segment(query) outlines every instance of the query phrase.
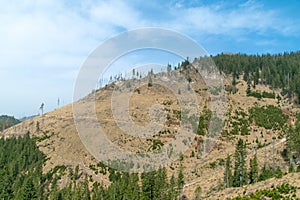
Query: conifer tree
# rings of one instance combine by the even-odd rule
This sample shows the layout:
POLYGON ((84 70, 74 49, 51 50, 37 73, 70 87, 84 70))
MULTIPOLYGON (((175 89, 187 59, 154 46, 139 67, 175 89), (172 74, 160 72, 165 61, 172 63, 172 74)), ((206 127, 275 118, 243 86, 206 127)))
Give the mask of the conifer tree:
POLYGON ((258 182, 258 166, 257 155, 255 154, 254 158, 250 160, 250 165, 249 180, 250 184, 258 182))
POLYGON ((83 183, 82 199, 83 200, 90 200, 90 193, 88 183, 88 179, 86 174, 85 179, 83 183))
POLYGON ((246 166, 246 145, 245 145, 243 140, 241 139, 240 138, 236 146, 235 155, 235 162, 234 171, 233 186, 236 187, 240 187, 248 183, 247 179, 248 181, 246 166))
POLYGON ((176 198, 178 194, 178 190, 176 188, 176 184, 174 175, 172 175, 170 179, 169 187, 168 192, 168 199, 171 200, 176 199, 176 198))
POLYGON ((168 187, 167 177, 167 173, 165 168, 160 167, 157 172, 157 175, 155 181, 155 199, 167 199, 167 193, 166 191, 168 187))
POLYGON ((178 174, 177 185, 178 190, 180 199, 183 199, 181 198, 182 192, 182 190, 184 185, 184 181, 183 166, 181 162, 180 164, 180 169, 178 174))
POLYGON ((228 187, 232 187, 232 180, 233 176, 232 178, 231 164, 231 160, 229 154, 226 159, 225 173, 224 176, 225 186, 228 187))
POLYGON ((22 191, 22 199, 24 200, 28 200, 37 199, 37 191, 34 185, 32 178, 27 178, 24 183, 22 191))
POLYGON ((141 177, 142 179, 142 194, 141 199, 144 200, 152 200, 156 199, 154 197, 155 181, 156 173, 155 171, 150 171, 152 172, 143 173, 141 177))

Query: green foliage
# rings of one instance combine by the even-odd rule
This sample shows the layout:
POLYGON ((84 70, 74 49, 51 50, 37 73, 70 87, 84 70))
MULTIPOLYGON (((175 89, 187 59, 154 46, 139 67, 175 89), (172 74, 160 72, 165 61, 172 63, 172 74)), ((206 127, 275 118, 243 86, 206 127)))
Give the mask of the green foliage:
POLYGON ((175 115, 176 119, 181 120, 181 111, 179 110, 173 110, 173 114, 175 115))
POLYGON ((209 123, 211 119, 212 115, 212 111, 206 108, 204 108, 204 109, 201 115, 200 115, 198 124, 197 133, 199 135, 205 135, 207 132, 209 127, 209 123))
POLYGON ((244 75, 244 80, 249 83, 253 83, 254 89, 257 84, 263 84, 271 86, 273 88, 278 88, 283 89, 288 96, 292 97, 293 92, 297 94, 298 98, 300 98, 300 65, 299 61, 300 57, 300 52, 290 52, 292 53, 276 54, 272 55, 268 54, 258 55, 234 54, 230 55, 221 54, 213 57, 214 62, 219 69, 226 74, 232 74, 234 80, 240 75, 244 75))
MULTIPOLYGON (((0 199, 73 199, 78 200, 103 199, 107 200, 122 199, 138 199, 145 194, 140 192, 140 188, 145 188, 146 186, 139 186, 140 181, 137 174, 121 173, 100 163, 89 166, 92 168, 108 169, 110 174, 109 177, 112 183, 107 189, 100 183, 95 183, 90 191, 89 184, 90 181, 86 175, 84 180, 79 179, 81 175, 79 167, 69 168, 69 177, 72 181, 67 184, 65 188, 59 188, 57 185, 59 179, 64 175, 67 168, 64 166, 56 166, 44 175, 42 172, 42 167, 45 161, 45 156, 40 152, 33 139, 28 134, 23 137, 18 138, 0 139, 0 199)), ((165 199, 170 200, 177 199, 176 190, 176 186, 168 181, 165 168, 161 168, 157 171, 153 171, 154 176, 150 177, 149 181, 154 183, 155 188, 153 188, 154 199, 165 199), (176 192, 169 196, 169 192, 166 192, 171 190, 176 192)))
POLYGON ((247 90, 247 96, 252 96, 258 98, 258 99, 267 98, 275 99, 276 96, 274 92, 272 93, 271 93, 264 91, 262 93, 260 92, 247 90))
POLYGON ((272 93, 268 93, 270 92, 263 91, 262 94, 263 99, 264 98, 268 98, 275 99, 276 96, 274 92, 272 93))
POLYGON ((234 158, 235 158, 234 167, 233 186, 236 187, 240 187, 248 183, 248 179, 246 163, 246 145, 242 139, 239 139, 237 144, 236 147, 234 158))
POLYGON ((184 68, 182 69, 187 69, 187 67, 190 63, 188 59, 189 58, 186 59, 182 62, 180 67, 184 68))
MULTIPOLYGON (((232 85, 226 85, 225 88, 226 91, 230 93, 233 93, 234 94, 238 92, 238 90, 236 86, 232 85)), ((235 83, 234 80, 233 83, 235 83)))
POLYGON ((101 162, 99 162, 98 164, 97 162, 97 167, 101 169, 98 171, 104 175, 107 173, 107 166, 101 162))
POLYGON ((263 181, 274 177, 279 178, 281 178, 283 175, 283 173, 280 168, 269 168, 266 166, 264 166, 261 171, 261 173, 259 177, 259 181, 263 181))
POLYGON ((155 139, 151 142, 153 142, 152 146, 152 150, 155 151, 156 150, 160 150, 164 144, 161 140, 157 139, 155 139))
POLYGON ((246 145, 241 138, 238 142, 237 144, 234 156, 234 174, 232 177, 230 156, 227 156, 225 166, 224 179, 225 187, 240 187, 244 185, 251 184, 255 183, 259 181, 263 181, 274 177, 276 178, 280 178, 284 175, 283 174, 282 170, 278 167, 279 168, 269 168, 265 165, 261 170, 261 172, 259 171, 257 155, 255 154, 254 158, 250 160, 250 170, 248 174, 247 173, 246 158, 246 145))
POLYGON ((9 138, 5 140, 1 137, 0 142, 0 196, 5 199, 12 199, 16 198, 21 199, 36 199, 42 196, 42 192, 38 190, 40 180, 42 180, 42 165, 45 159, 45 157, 38 149, 34 141, 30 139, 28 132, 23 138, 15 139, 17 138, 9 138))
POLYGON ((0 139, 0 199, 71 199, 80 200, 101 199, 105 200, 126 199, 160 199, 173 200, 178 199, 179 192, 177 183, 183 183, 183 178, 182 167, 176 180, 174 176, 169 180, 167 176, 166 168, 160 168, 156 171, 142 174, 140 180, 138 174, 131 174, 123 172, 122 173, 104 165, 103 163, 96 163, 98 164, 89 166, 96 170, 99 168, 103 170, 109 169, 109 178, 112 183, 107 189, 100 183, 95 182, 90 191, 89 185, 90 181, 86 175, 83 181, 80 177, 81 175, 79 165, 74 168, 69 168, 69 177, 72 181, 67 184, 64 188, 59 188, 57 185, 59 179, 64 175, 67 168, 64 166, 56 166, 45 174, 42 174, 42 167, 45 161, 45 156, 40 152, 33 139, 31 139, 28 134, 23 137, 18 138, 0 139))
MULTIPOLYGON (((141 178, 142 186, 141 188, 142 192, 140 195, 140 199, 145 200, 153 200, 160 199, 173 200, 178 199, 179 192, 178 187, 176 184, 176 180, 174 176, 172 176, 170 180, 168 180, 167 175, 166 169, 164 168, 160 168, 156 171, 153 171, 145 173, 142 173, 141 178)), ((181 178, 180 177, 180 172, 177 179, 177 182, 180 182, 181 178)), ((139 190, 139 188, 137 184, 137 193, 139 190)), ((139 199, 137 198, 128 198, 131 199, 139 199)))
POLYGON ((184 180, 183 167, 181 163, 180 169, 178 174, 177 187, 178 189, 182 189, 184 184, 184 180))
POLYGON ((279 130, 282 129, 286 122, 288 118, 288 116, 284 114, 282 110, 279 108, 272 105, 266 105, 268 106, 259 107, 257 106, 249 109, 249 113, 250 113, 252 120, 253 118, 257 126, 263 127, 267 129, 279 130))
POLYGON ((232 187, 233 185, 233 179, 231 167, 231 160, 229 154, 226 159, 225 170, 224 177, 225 187, 232 187))
POLYGON ((259 174, 258 163, 257 156, 256 153, 253 159, 250 159, 250 165, 249 180, 250 184, 258 182, 258 172, 259 174))
POLYGON ((194 193, 194 199, 197 200, 201 199, 201 194, 202 190, 200 186, 197 186, 194 193))
POLYGON ((231 127, 229 130, 223 131, 223 136, 228 137, 232 136, 233 135, 249 135, 249 128, 251 120, 246 112, 244 112, 241 108, 240 110, 236 110, 232 115, 231 110, 228 114, 229 118, 225 123, 227 123, 227 127, 231 127))
POLYGON ((287 155, 291 158, 293 157, 298 159, 299 161, 300 157, 300 114, 298 113, 296 117, 297 117, 297 119, 296 123, 294 127, 291 126, 288 130, 286 146, 287 155))
POLYGON ((169 106, 173 104, 173 101, 171 100, 165 100, 163 103, 163 105, 168 105, 169 106))
POLYGON ((260 200, 262 196, 277 200, 278 199, 294 199, 295 195, 296 197, 297 187, 291 185, 287 183, 284 183, 284 184, 274 187, 270 189, 257 190, 256 192, 245 196, 240 196, 233 198, 229 199, 232 200, 260 200))
POLYGON ((210 163, 209 162, 209 166, 212 170, 213 169, 216 167, 216 162, 215 161, 210 163))
POLYGON ((25 180, 22 188, 21 189, 21 196, 23 200, 28 200, 37 199, 37 189, 32 179, 33 178, 29 178, 25 180))

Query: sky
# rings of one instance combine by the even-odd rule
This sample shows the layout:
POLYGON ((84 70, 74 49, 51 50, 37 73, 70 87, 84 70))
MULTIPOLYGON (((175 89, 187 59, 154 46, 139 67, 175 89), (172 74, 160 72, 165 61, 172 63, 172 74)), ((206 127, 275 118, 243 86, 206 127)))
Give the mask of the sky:
MULTIPOLYGON (((18 118, 31 115, 38 114, 41 103, 45 103, 45 112, 57 108, 57 102, 59 97, 61 106, 72 102, 75 81, 81 66, 90 53, 99 45, 113 36, 129 30, 147 27, 158 27, 177 31, 193 39, 199 44, 210 54, 215 55, 222 52, 244 53, 251 54, 276 53, 298 51, 300 46, 300 13, 298 9, 300 5, 300 1, 296 0, 285 1, 253 0, 233 0, 229 1, 221 0, 162 1, 158 0, 146 1, 131 0, 125 1, 104 1, 87 0, 83 1, 51 0, 16 0, 12 1, 0 0, 1 5, 0 10, 0 87, 1 91, 0 114, 12 115, 18 118)), ((165 63, 169 61, 165 57, 161 59, 154 59, 155 62, 165 63)), ((134 65, 139 62, 126 59, 134 65)))

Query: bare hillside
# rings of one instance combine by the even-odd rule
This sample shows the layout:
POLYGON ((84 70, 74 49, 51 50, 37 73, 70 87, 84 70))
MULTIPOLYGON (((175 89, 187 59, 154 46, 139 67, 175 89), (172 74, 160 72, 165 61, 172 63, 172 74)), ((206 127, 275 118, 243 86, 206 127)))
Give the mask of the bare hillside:
MULTIPOLYGON (((264 98, 260 100, 246 95, 247 83, 239 79, 236 86, 237 90, 236 94, 227 93, 227 110, 223 129, 210 153, 204 157, 199 156, 198 153, 206 137, 198 134, 185 152, 183 161, 185 182, 183 193, 192 199, 196 187, 201 186, 202 196, 211 199, 223 199, 241 194, 245 191, 250 192, 263 187, 271 187, 273 183, 290 182, 299 186, 299 176, 288 175, 279 180, 269 180, 252 185, 246 188, 224 188, 224 161, 226 156, 234 154, 236 141, 241 137, 247 142, 247 159, 252 158, 256 152, 261 168, 264 163, 281 166, 287 172, 288 167, 280 154, 284 148, 285 138, 282 130, 273 131, 259 126, 253 122, 248 129, 249 134, 245 135, 238 134, 228 137, 226 133, 232 132, 234 128, 232 118, 237 121, 243 119, 248 120, 249 109, 255 106, 274 105, 280 107, 288 117, 287 124, 292 124, 295 120, 295 113, 299 110, 283 98, 279 103, 277 99, 264 98), (258 148, 258 143, 267 145, 258 148)), ((129 105, 128 112, 133 122, 143 127, 150 123, 149 110, 153 104, 161 105, 168 116, 161 133, 149 139, 132 136, 124 133, 116 123, 111 108, 112 104, 111 97, 116 86, 117 82, 100 89, 79 101, 84 105, 95 106, 96 114, 99 122, 110 141, 126 151, 135 152, 147 152, 155 150, 153 146, 155 139, 167 144, 172 138, 176 137, 177 131, 180 127, 180 106, 173 92, 154 83, 151 87, 142 84, 138 89, 133 89, 129 105)), ((72 105, 71 104, 45 114, 23 122, 5 130, 2 134, 6 137, 22 135, 29 131, 32 137, 37 138, 39 148, 46 154, 48 159, 44 168, 45 172, 58 165, 65 165, 71 167, 79 166, 81 172, 92 176, 93 180, 109 184, 108 175, 96 174, 89 165, 96 165, 99 161, 94 158, 84 146, 77 132, 73 117, 72 105)), ((196 90, 200 109, 200 115, 204 113, 205 109, 210 108, 210 94, 203 82, 190 72, 192 90, 196 90)), ((179 169, 180 163, 178 159, 167 167, 168 175, 176 174, 179 169)), ((257 85, 256 91, 274 92, 277 96, 278 91, 273 91, 265 86, 257 85)), ((139 80, 127 80, 128 85, 132 85, 139 80)), ((230 85, 230 78, 227 79, 226 85, 230 85)))

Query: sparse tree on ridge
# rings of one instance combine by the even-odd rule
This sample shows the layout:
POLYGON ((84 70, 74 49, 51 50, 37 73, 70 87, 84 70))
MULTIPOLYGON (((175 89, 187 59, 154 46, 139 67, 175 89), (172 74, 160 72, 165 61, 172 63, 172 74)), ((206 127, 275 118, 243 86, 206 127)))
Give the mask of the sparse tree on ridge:
POLYGON ((39 109, 41 110, 43 116, 44 110, 44 103, 42 103, 39 109))

